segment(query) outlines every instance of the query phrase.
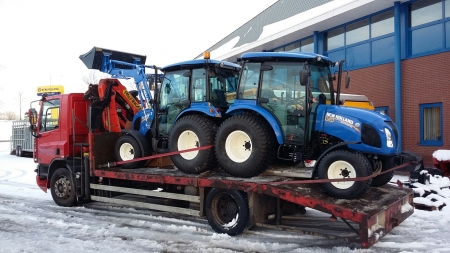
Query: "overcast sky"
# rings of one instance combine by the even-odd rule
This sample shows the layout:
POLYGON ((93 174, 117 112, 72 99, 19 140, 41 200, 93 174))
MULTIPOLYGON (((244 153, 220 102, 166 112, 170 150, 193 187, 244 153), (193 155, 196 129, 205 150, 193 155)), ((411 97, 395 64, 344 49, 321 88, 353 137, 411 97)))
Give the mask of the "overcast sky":
POLYGON ((81 78, 88 71, 78 57, 87 52, 94 46, 147 55, 147 64, 162 66, 181 61, 192 59, 276 2, 276 0, 157 0, 75 0, 0 0, 0 100, 2 104, 0 112, 11 111, 19 113, 17 97, 20 91, 24 91, 25 99, 22 108, 27 108, 30 101, 38 98, 35 91, 38 86, 53 85, 63 85, 66 92, 82 92, 87 88, 81 78))

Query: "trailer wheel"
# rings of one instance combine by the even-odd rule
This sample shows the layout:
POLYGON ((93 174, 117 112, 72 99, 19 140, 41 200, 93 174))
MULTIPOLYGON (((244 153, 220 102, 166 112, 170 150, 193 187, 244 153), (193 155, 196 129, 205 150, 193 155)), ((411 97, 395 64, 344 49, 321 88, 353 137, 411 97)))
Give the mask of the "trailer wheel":
POLYGON ((272 149, 274 141, 272 130, 268 124, 254 115, 247 114, 231 116, 221 124, 217 133, 215 143, 215 152, 221 168, 229 174, 235 177, 249 177, 256 176, 265 171, 273 159, 276 152, 272 149))
MULTIPOLYGON (((319 179, 339 179, 350 178, 365 177, 372 174, 372 167, 367 157, 360 153, 346 150, 337 150, 329 153, 323 157, 318 167, 318 175, 319 179)), ((372 179, 364 181, 350 181, 338 182, 322 183, 323 189, 330 195, 338 198, 347 199, 355 198, 361 194, 370 186, 372 179)))
POLYGON ((17 146, 16 149, 16 155, 20 157, 24 157, 24 153, 21 146, 17 146))
POLYGON ((76 205, 77 203, 75 188, 74 182, 69 172, 66 168, 58 168, 53 174, 51 178, 51 186, 50 184, 52 198, 57 205, 65 207, 70 207, 76 205))
MULTIPOLYGON (((138 141, 130 135, 122 135, 117 141, 115 145, 115 155, 116 161, 125 161, 143 157, 142 156, 142 152, 139 145, 138 141)), ((125 169, 131 169, 144 166, 147 161, 140 161, 121 164, 120 166, 125 169)))
MULTIPOLYGON (((210 119, 204 116, 196 115, 188 115, 177 120, 169 134, 169 148, 171 151, 175 151, 196 148, 196 147, 212 145, 214 144, 214 139, 217 128, 216 124, 210 119)), ((217 161, 215 157, 214 148, 200 151, 193 151, 171 156, 172 161, 177 168, 184 173, 193 174, 198 174, 214 167, 217 161)))
POLYGON ((208 222, 213 229, 218 233, 225 233, 232 236, 240 234, 247 228, 249 220, 249 212, 248 203, 242 192, 235 190, 228 190, 216 188, 213 188, 208 194, 205 202, 206 214, 208 222))
MULTIPOLYGON (((384 157, 382 158, 376 162, 375 161, 374 173, 379 172, 383 172, 394 167, 395 166, 394 159, 393 157, 384 157)), ((394 171, 390 171, 392 172, 385 173, 375 177, 372 180, 371 186, 373 187, 377 187, 382 186, 390 182, 394 175, 394 171)))

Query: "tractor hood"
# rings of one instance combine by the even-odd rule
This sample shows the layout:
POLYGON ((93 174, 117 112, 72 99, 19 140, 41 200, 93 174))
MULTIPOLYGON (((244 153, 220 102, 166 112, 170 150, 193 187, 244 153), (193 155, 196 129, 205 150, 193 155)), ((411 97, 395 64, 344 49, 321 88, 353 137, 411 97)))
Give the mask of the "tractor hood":
POLYGON ((357 142, 358 144, 351 147, 358 150, 381 154, 391 155, 399 152, 397 139, 398 137, 397 127, 388 116, 381 114, 377 112, 363 109, 341 106, 327 105, 320 105, 317 111, 316 129, 330 135, 335 136, 341 139, 345 142, 357 142))

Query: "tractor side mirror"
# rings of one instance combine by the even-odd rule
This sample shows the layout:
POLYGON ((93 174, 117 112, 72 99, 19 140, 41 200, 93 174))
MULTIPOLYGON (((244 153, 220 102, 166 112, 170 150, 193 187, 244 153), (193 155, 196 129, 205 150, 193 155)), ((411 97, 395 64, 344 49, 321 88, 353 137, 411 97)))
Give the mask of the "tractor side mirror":
POLYGON ((350 76, 347 75, 346 78, 345 88, 348 89, 350 82, 350 76))
POLYGON ((302 86, 306 86, 308 83, 308 81, 309 75, 307 70, 301 70, 300 73, 300 83, 302 86))

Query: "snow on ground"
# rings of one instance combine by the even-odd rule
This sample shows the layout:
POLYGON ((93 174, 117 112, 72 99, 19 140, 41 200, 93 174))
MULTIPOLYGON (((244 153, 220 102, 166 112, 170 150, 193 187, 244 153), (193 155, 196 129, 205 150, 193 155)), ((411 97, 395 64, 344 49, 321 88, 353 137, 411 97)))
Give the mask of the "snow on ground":
MULTIPOLYGON (((415 209, 415 213, 369 249, 358 249, 359 245, 325 238, 259 228, 253 229, 234 237, 215 233, 204 219, 188 216, 156 211, 142 210, 102 203, 93 203, 82 206, 67 208, 57 206, 53 201, 50 193, 45 193, 36 186, 34 169, 36 168, 32 158, 9 155, 9 143, 0 143, 0 253, 23 252, 81 252, 85 253, 96 252, 318 252, 450 252, 450 207, 446 206, 440 211, 429 212, 415 209)), ((393 180, 404 180, 406 176, 395 176, 393 180)))

